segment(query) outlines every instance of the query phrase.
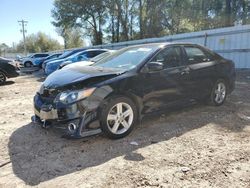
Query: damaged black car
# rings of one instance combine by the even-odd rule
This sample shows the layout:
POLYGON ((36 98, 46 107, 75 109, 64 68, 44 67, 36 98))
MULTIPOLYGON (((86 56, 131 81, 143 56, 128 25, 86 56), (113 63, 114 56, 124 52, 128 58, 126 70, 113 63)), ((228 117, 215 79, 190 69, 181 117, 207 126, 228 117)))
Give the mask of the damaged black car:
POLYGON ((54 127, 59 128, 64 131, 66 136, 79 138, 96 134, 103 132, 108 137, 114 139, 121 138, 129 134, 133 129, 138 119, 141 119, 143 115, 175 104, 177 102, 188 101, 191 99, 207 101, 211 104, 217 106, 222 105, 226 99, 227 95, 233 91, 235 82, 235 72, 234 63, 221 57, 221 56, 202 46, 194 44, 176 43, 157 43, 153 44, 146 44, 128 47, 120 50, 91 66, 77 65, 59 70, 48 76, 37 93, 34 98, 34 107, 35 115, 31 118, 34 122, 38 123, 44 127, 54 127))

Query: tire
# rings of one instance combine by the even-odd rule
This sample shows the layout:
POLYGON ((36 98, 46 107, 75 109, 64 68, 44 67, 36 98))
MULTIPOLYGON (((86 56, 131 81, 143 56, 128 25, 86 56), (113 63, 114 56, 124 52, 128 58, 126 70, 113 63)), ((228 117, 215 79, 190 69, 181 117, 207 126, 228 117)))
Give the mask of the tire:
POLYGON ((227 96, 227 83, 222 79, 218 79, 215 83, 212 89, 209 100, 209 104, 214 106, 218 106, 222 105, 225 101, 227 96))
POLYGON ((122 138, 128 135, 133 129, 137 120, 138 115, 138 111, 136 106, 132 100, 126 97, 119 96, 121 97, 114 97, 108 100, 106 104, 102 106, 100 117, 100 125, 102 130, 106 136, 112 139, 117 139, 122 138))
POLYGON ((6 76, 1 70, 0 72, 0 84, 2 84, 6 82, 6 76))
POLYGON ((28 61, 29 62, 25 62, 24 65, 26 67, 32 67, 32 62, 28 61))

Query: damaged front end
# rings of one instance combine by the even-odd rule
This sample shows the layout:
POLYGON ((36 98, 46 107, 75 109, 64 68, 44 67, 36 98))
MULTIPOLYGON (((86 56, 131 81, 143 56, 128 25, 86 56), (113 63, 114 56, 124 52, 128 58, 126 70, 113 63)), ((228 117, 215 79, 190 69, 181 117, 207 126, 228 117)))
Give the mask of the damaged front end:
POLYGON ((73 83, 69 85, 55 89, 50 89, 42 85, 40 89, 37 93, 34 98, 34 111, 35 115, 32 117, 32 121, 37 124, 40 124, 43 128, 47 128, 51 127, 60 129, 64 132, 63 136, 72 138, 80 138, 95 135, 101 133, 101 130, 99 124, 98 111, 103 101, 109 94, 113 92, 113 90, 109 85, 92 87, 88 84, 83 84, 87 82, 93 85, 99 80, 104 81, 112 76, 109 76, 101 76, 97 79, 96 77, 93 82, 93 79, 85 80, 82 82, 73 83), (88 85, 88 87, 84 87, 84 89, 79 89, 83 85, 88 85))

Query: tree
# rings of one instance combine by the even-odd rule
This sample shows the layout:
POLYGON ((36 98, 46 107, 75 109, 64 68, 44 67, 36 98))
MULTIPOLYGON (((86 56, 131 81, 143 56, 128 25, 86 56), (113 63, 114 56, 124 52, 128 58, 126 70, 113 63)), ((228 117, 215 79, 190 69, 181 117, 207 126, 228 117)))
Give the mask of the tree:
POLYGON ((102 44, 103 34, 102 27, 105 23, 105 14, 106 14, 104 5, 104 1, 96 0, 55 0, 54 3, 55 8, 52 11, 52 16, 56 20, 52 23, 57 27, 59 27, 63 26, 64 28, 69 27, 73 28, 74 27, 82 27, 85 31, 85 33, 92 37, 92 40, 93 44, 102 44))
POLYGON ((82 32, 80 28, 64 28, 60 27, 56 29, 56 30, 59 35, 63 37, 64 41, 64 47, 65 49, 72 48, 76 48, 85 46, 84 41, 82 38, 82 32))
POLYGON ((1 54, 5 55, 6 51, 10 48, 9 47, 7 44, 3 43, 1 44, 0 45, 0 55, 3 55, 1 54))
POLYGON ((102 44, 104 40, 106 42, 116 42, 153 37, 160 37, 165 35, 196 31, 221 27, 232 26, 235 24, 245 24, 250 23, 250 0, 181 0, 108 0, 104 1, 100 0, 55 0, 52 15, 55 20, 53 23, 56 27, 63 28, 65 33, 66 29, 81 28, 85 36, 91 36, 93 44, 102 44))
MULTIPOLYGON (((40 32, 36 33, 38 34, 32 34, 27 36, 26 39, 26 48, 29 53, 44 52, 52 51, 62 49, 62 47, 58 41, 54 39, 53 39, 49 36, 44 33, 40 32)), ((21 52, 22 50, 23 52, 23 41, 22 41, 17 44, 17 50, 21 52)))

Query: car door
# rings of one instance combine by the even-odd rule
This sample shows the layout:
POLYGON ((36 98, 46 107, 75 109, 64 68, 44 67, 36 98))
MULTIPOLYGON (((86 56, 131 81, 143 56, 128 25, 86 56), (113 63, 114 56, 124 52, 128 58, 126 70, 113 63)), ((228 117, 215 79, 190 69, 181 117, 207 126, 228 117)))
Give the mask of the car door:
POLYGON ((214 57, 207 51, 201 47, 197 45, 184 45, 185 57, 187 65, 189 69, 189 74, 184 75, 185 79, 185 82, 186 90, 189 96, 195 98, 202 98, 210 92, 213 85, 212 78, 213 80, 213 76, 215 73, 215 66, 216 62, 214 57))
POLYGON ((183 53, 181 47, 177 46, 172 46, 163 49, 152 58, 145 66, 139 76, 140 87, 143 91, 143 100, 144 106, 143 113, 151 112, 152 111, 157 110, 165 106, 185 98, 185 87, 183 87, 183 80, 182 82, 183 77, 182 72, 185 71, 186 66, 182 64, 183 60, 183 53), (158 62, 163 63, 163 69, 159 71, 143 71, 147 69, 147 64, 151 62, 158 62))

